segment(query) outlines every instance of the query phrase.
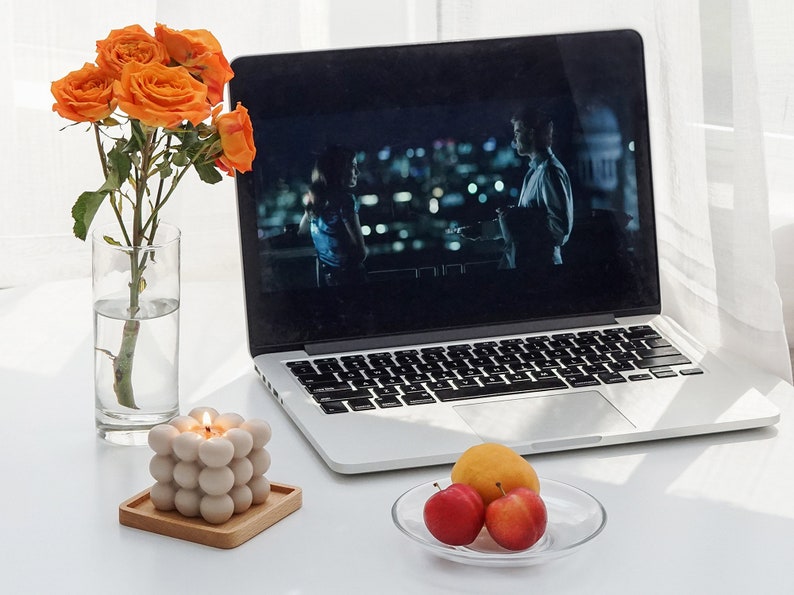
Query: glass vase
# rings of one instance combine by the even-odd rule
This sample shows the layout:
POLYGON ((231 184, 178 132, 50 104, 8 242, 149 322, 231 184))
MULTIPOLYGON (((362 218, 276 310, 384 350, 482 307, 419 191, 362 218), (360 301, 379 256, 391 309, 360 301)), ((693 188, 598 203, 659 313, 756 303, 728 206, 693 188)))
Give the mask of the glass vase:
POLYGON ((97 228, 92 235, 94 335, 95 407, 96 429, 99 436, 109 442, 125 445, 146 445, 149 428, 167 422, 178 414, 178 374, 180 283, 180 229, 160 222, 152 242, 142 238, 138 247, 125 245, 118 224, 97 228))

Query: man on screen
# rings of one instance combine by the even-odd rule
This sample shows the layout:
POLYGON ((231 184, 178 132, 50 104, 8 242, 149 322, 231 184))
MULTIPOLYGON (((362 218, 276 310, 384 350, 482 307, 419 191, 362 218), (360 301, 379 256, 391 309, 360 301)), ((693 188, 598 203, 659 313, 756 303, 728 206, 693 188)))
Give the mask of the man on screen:
POLYGON ((467 240, 493 240, 500 239, 504 241, 503 254, 499 264, 499 269, 519 269, 541 273, 544 269, 563 263, 561 247, 567 242, 571 232, 573 220, 573 208, 571 182, 565 168, 552 151, 553 123, 551 117, 542 110, 532 107, 528 107, 518 112, 511 120, 514 133, 514 144, 517 154, 530 160, 517 203, 511 207, 497 209, 497 219, 455 229, 467 240))
POLYGON ((518 201, 514 207, 497 211, 501 234, 505 241, 504 252, 500 268, 544 268, 549 265, 563 264, 561 249, 571 235, 573 219, 573 208, 571 182, 565 168, 552 152, 553 122, 550 115, 534 107, 527 107, 516 114, 512 119, 516 154, 530 159, 528 170, 524 178, 518 201))

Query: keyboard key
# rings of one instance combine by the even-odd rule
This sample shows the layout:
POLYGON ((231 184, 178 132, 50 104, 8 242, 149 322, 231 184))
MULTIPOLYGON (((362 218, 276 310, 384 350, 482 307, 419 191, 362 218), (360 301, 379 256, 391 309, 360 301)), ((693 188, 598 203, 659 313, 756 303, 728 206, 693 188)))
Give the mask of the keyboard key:
POLYGON ((680 352, 674 347, 670 345, 664 347, 660 347, 639 349, 634 352, 637 357, 644 359, 655 357, 661 357, 675 355, 680 355, 680 352))
POLYGON ((620 361, 614 362, 609 364, 608 367, 614 372, 618 372, 627 371, 635 369, 635 366, 629 361, 620 361))
POLYGON ((337 375, 340 380, 348 381, 365 379, 363 375, 360 371, 350 371, 346 372, 339 372, 337 375))
POLYGON ((435 403, 436 402, 432 395, 425 391, 423 392, 414 392, 406 393, 402 396, 402 400, 409 406, 415 405, 435 403))
POLYGON ((435 392, 437 398, 442 401, 450 401, 484 397, 514 394, 566 388, 567 386, 561 379, 556 378, 551 379, 522 381, 510 384, 502 384, 491 386, 475 386, 463 387, 435 392))
POLYGON ((297 376, 307 376, 316 375, 317 372, 312 365, 308 362, 290 362, 286 365, 290 368, 291 373, 297 376))
POLYGON ((371 393, 366 389, 347 389, 343 390, 315 393, 311 394, 318 403, 324 403, 334 401, 339 401, 364 397, 370 397, 371 393))
POLYGON ((537 380, 543 380, 552 378, 556 378, 558 377, 554 370, 538 370, 531 375, 537 380))
POLYGON ((579 376, 574 376, 567 378, 567 382, 573 387, 578 388, 599 385, 600 381, 596 377, 588 375, 583 375, 579 376))
POLYGON ((704 373, 702 369, 700 368, 694 367, 696 368, 688 368, 680 370, 679 373, 682 375, 695 375, 702 374, 704 373))
POLYGON ((653 378, 654 377, 650 374, 644 373, 640 373, 636 374, 632 374, 628 376, 628 379, 632 381, 637 381, 652 380, 653 378))
POLYGON ((624 378, 621 374, 615 373, 608 373, 602 373, 597 375, 600 381, 606 384, 611 384, 624 383, 628 381, 624 378))
POLYGON ((666 378, 678 376, 676 372, 669 368, 657 368, 650 370, 653 375, 658 378, 666 378))
POLYGON ((383 396, 385 397, 376 398, 375 403, 381 408, 389 408, 400 407, 404 404, 395 396, 383 396))
MULTIPOLYGON (((575 367, 566 367, 558 370, 559 375, 565 378, 575 376, 579 376, 584 374, 579 368, 575 367)), ((553 374, 553 372, 542 372, 545 374, 553 374)))
POLYGON ((327 414, 345 413, 349 411, 347 407, 344 402, 335 401, 337 402, 333 402, 323 403, 320 406, 323 411, 327 414))
POLYGON ((482 376, 483 373, 479 370, 475 368, 467 368, 465 369, 461 369, 457 370, 458 375, 462 378, 473 378, 477 377, 482 376))
POLYGON ((518 371, 520 372, 510 373, 505 375, 505 378, 510 382, 514 382, 531 379, 530 375, 525 371, 518 371))
POLYGON ((431 382, 427 384, 427 388, 434 391, 437 390, 442 390, 447 389, 453 387, 448 380, 441 381, 431 382))
POLYGON ((368 370, 370 367, 366 361, 362 360, 353 360, 344 363, 343 366, 346 370, 350 371, 359 370, 368 370))
POLYGON ((689 359, 684 356, 685 355, 674 355, 655 357, 637 360, 634 364, 639 368, 643 368, 643 369, 685 364, 691 363, 689 359))
POLYGON ((308 387, 314 385, 327 383, 332 382, 339 382, 334 374, 326 373, 328 374, 317 374, 302 376, 298 376, 298 378, 303 385, 308 387))
POLYGON ((457 378, 457 375, 453 371, 449 370, 442 370, 444 371, 432 372, 432 376, 435 381, 448 380, 457 378))
POLYGON ((355 399, 350 399, 347 403, 351 410, 355 411, 359 411, 370 410, 375 409, 375 405, 371 401, 370 399, 362 398, 355 399))
POLYGON ((372 389, 373 394, 377 397, 382 398, 390 396, 394 396, 399 394, 399 390, 394 386, 386 386, 372 389))
POLYGON ((313 394, 317 394, 341 391, 349 389, 350 385, 346 382, 336 381, 314 383, 306 385, 306 389, 313 394))
POLYGON ((429 375, 425 373, 411 373, 403 376, 405 381, 411 383, 419 383, 431 380, 430 379, 429 375))

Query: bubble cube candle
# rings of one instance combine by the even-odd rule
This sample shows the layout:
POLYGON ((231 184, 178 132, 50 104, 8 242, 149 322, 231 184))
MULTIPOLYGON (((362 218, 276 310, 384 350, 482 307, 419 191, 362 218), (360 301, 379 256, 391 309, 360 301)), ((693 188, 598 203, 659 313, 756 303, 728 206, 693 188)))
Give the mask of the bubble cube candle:
POLYGON ((149 470, 156 482, 150 489, 151 502, 158 511, 175 511, 187 517, 201 517, 209 523, 220 524, 249 509, 252 505, 265 503, 270 493, 270 484, 264 475, 269 469, 271 460, 269 452, 264 448, 271 436, 271 426, 265 421, 256 419, 246 420, 236 413, 220 414, 213 408, 195 408, 186 416, 179 416, 167 424, 158 425, 150 430, 148 437, 149 446, 155 453, 150 462, 149 470))

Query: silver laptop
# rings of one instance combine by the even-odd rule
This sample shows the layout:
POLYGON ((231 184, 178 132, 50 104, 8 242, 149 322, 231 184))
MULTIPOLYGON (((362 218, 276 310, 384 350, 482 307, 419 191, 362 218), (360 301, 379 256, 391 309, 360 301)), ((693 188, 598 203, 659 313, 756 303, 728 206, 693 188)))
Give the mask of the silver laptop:
POLYGON ((632 30, 451 42, 240 57, 235 62, 229 97, 249 108, 258 151, 253 171, 236 179, 250 350, 265 386, 329 467, 339 473, 358 473, 453 462, 468 446, 494 440, 527 454, 774 425, 780 413, 759 391, 661 314, 661 306, 642 39, 632 30))

